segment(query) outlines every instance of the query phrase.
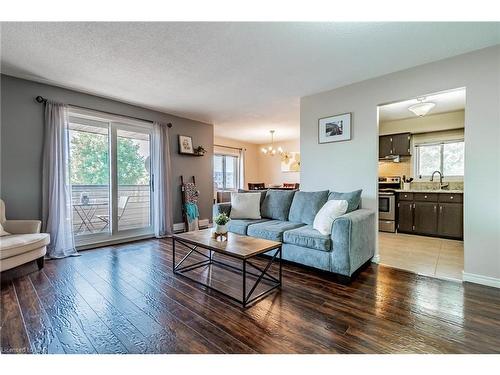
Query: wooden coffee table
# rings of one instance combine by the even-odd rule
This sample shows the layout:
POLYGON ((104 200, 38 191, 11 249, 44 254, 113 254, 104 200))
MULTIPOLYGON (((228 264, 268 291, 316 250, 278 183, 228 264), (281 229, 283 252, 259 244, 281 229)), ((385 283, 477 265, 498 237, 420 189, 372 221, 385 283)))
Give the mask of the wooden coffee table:
POLYGON ((218 292, 239 303, 244 307, 247 307, 281 287, 282 283, 282 244, 279 242, 228 233, 227 241, 222 241, 212 238, 212 229, 206 229, 173 235, 173 272, 184 276, 195 282, 218 292), (207 266, 211 267, 216 266, 227 268, 242 275, 242 298, 240 299, 228 294, 213 286, 188 276, 188 272, 207 266), (252 258, 274 250, 264 269, 251 262, 252 258), (241 268, 214 258, 217 253, 233 258, 242 264, 241 268), (176 245, 181 244, 189 249, 188 253, 176 264, 176 245), (256 289, 263 280, 269 283, 270 287, 254 296, 256 289), (270 268, 276 260, 279 264, 278 278, 270 274, 270 268), (189 264, 184 265, 195 253, 206 259, 189 264), (250 286, 247 294, 247 275, 252 275, 258 279, 250 286), (204 253, 202 249, 208 250, 208 255, 204 253))

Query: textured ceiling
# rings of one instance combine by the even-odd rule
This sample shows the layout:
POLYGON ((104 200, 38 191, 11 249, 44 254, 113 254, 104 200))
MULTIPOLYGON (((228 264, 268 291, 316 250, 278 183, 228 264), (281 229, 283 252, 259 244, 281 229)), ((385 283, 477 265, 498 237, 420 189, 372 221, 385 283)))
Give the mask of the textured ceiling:
MULTIPOLYGON (((455 111, 456 111, 465 109, 466 99, 466 89, 460 89, 426 95, 418 98, 426 102, 431 102, 437 105, 427 114, 430 115, 455 111)), ((410 106, 420 102, 416 99, 406 100, 381 106, 379 110, 379 121, 388 121, 418 117, 408 110, 410 106)))
POLYGON ((448 23, 134 23, 2 23, 1 69, 3 73, 83 91, 215 124, 216 135, 260 143, 267 142, 269 129, 276 129, 276 140, 294 139, 299 133, 299 97, 500 43, 500 23, 448 23))

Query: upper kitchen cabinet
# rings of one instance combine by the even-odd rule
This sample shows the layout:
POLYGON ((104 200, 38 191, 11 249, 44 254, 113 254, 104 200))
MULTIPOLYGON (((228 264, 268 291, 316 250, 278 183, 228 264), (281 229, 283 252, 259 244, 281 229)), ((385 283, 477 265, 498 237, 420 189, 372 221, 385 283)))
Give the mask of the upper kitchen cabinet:
POLYGON ((403 134, 398 134, 392 135, 393 154, 396 155, 405 156, 409 156, 411 155, 410 150, 410 146, 411 134, 409 133, 401 133, 403 134))
POLYGON ((398 155, 401 156, 411 156, 410 150, 411 151, 410 147, 411 133, 401 133, 399 134, 387 135, 379 137, 379 158, 384 158, 388 156, 398 155))
POLYGON ((392 136, 380 136, 379 139, 379 158, 383 158, 389 155, 392 155, 392 136))

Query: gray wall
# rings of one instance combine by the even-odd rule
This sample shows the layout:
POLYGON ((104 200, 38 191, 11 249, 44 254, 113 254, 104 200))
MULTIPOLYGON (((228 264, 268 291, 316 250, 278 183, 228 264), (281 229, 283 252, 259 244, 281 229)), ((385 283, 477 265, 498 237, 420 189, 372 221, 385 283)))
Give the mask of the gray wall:
POLYGON ((213 198, 212 154, 213 136, 213 125, 187 119, 95 96, 8 76, 1 75, 1 174, 0 193, 6 204, 7 214, 10 219, 29 219, 41 217, 41 180, 42 166, 41 162, 43 133, 43 106, 35 102, 34 98, 39 95, 52 100, 84 107, 157 121, 170 122, 174 125, 170 130, 171 151, 173 174, 174 208, 174 222, 182 222, 180 184, 180 175, 187 177, 194 175, 201 194, 199 205, 201 218, 211 218, 211 209, 213 198), (192 136, 194 145, 203 145, 208 152, 204 157, 195 157, 178 155, 178 134, 192 136))
POLYGON ((378 132, 377 119, 377 105, 418 97, 431 93, 462 87, 466 87, 465 132, 464 225, 465 269, 464 280, 494 284, 500 287, 500 202, 498 198, 500 190, 500 45, 444 60, 428 64, 310 96, 301 98, 301 187, 305 190, 333 189, 343 191, 363 188, 363 206, 377 211, 378 132), (345 112, 353 112, 352 141, 318 144, 318 119, 345 112))

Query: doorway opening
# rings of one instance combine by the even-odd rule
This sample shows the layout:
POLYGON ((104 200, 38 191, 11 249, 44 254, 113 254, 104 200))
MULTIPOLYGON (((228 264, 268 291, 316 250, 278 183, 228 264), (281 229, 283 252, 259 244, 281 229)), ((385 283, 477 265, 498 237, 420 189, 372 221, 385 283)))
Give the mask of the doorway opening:
POLYGON ((378 196, 379 226, 379 248, 380 264, 438 278, 462 281, 464 256, 463 235, 463 215, 465 160, 465 104, 466 92, 465 87, 431 94, 378 106, 379 116, 378 196))

